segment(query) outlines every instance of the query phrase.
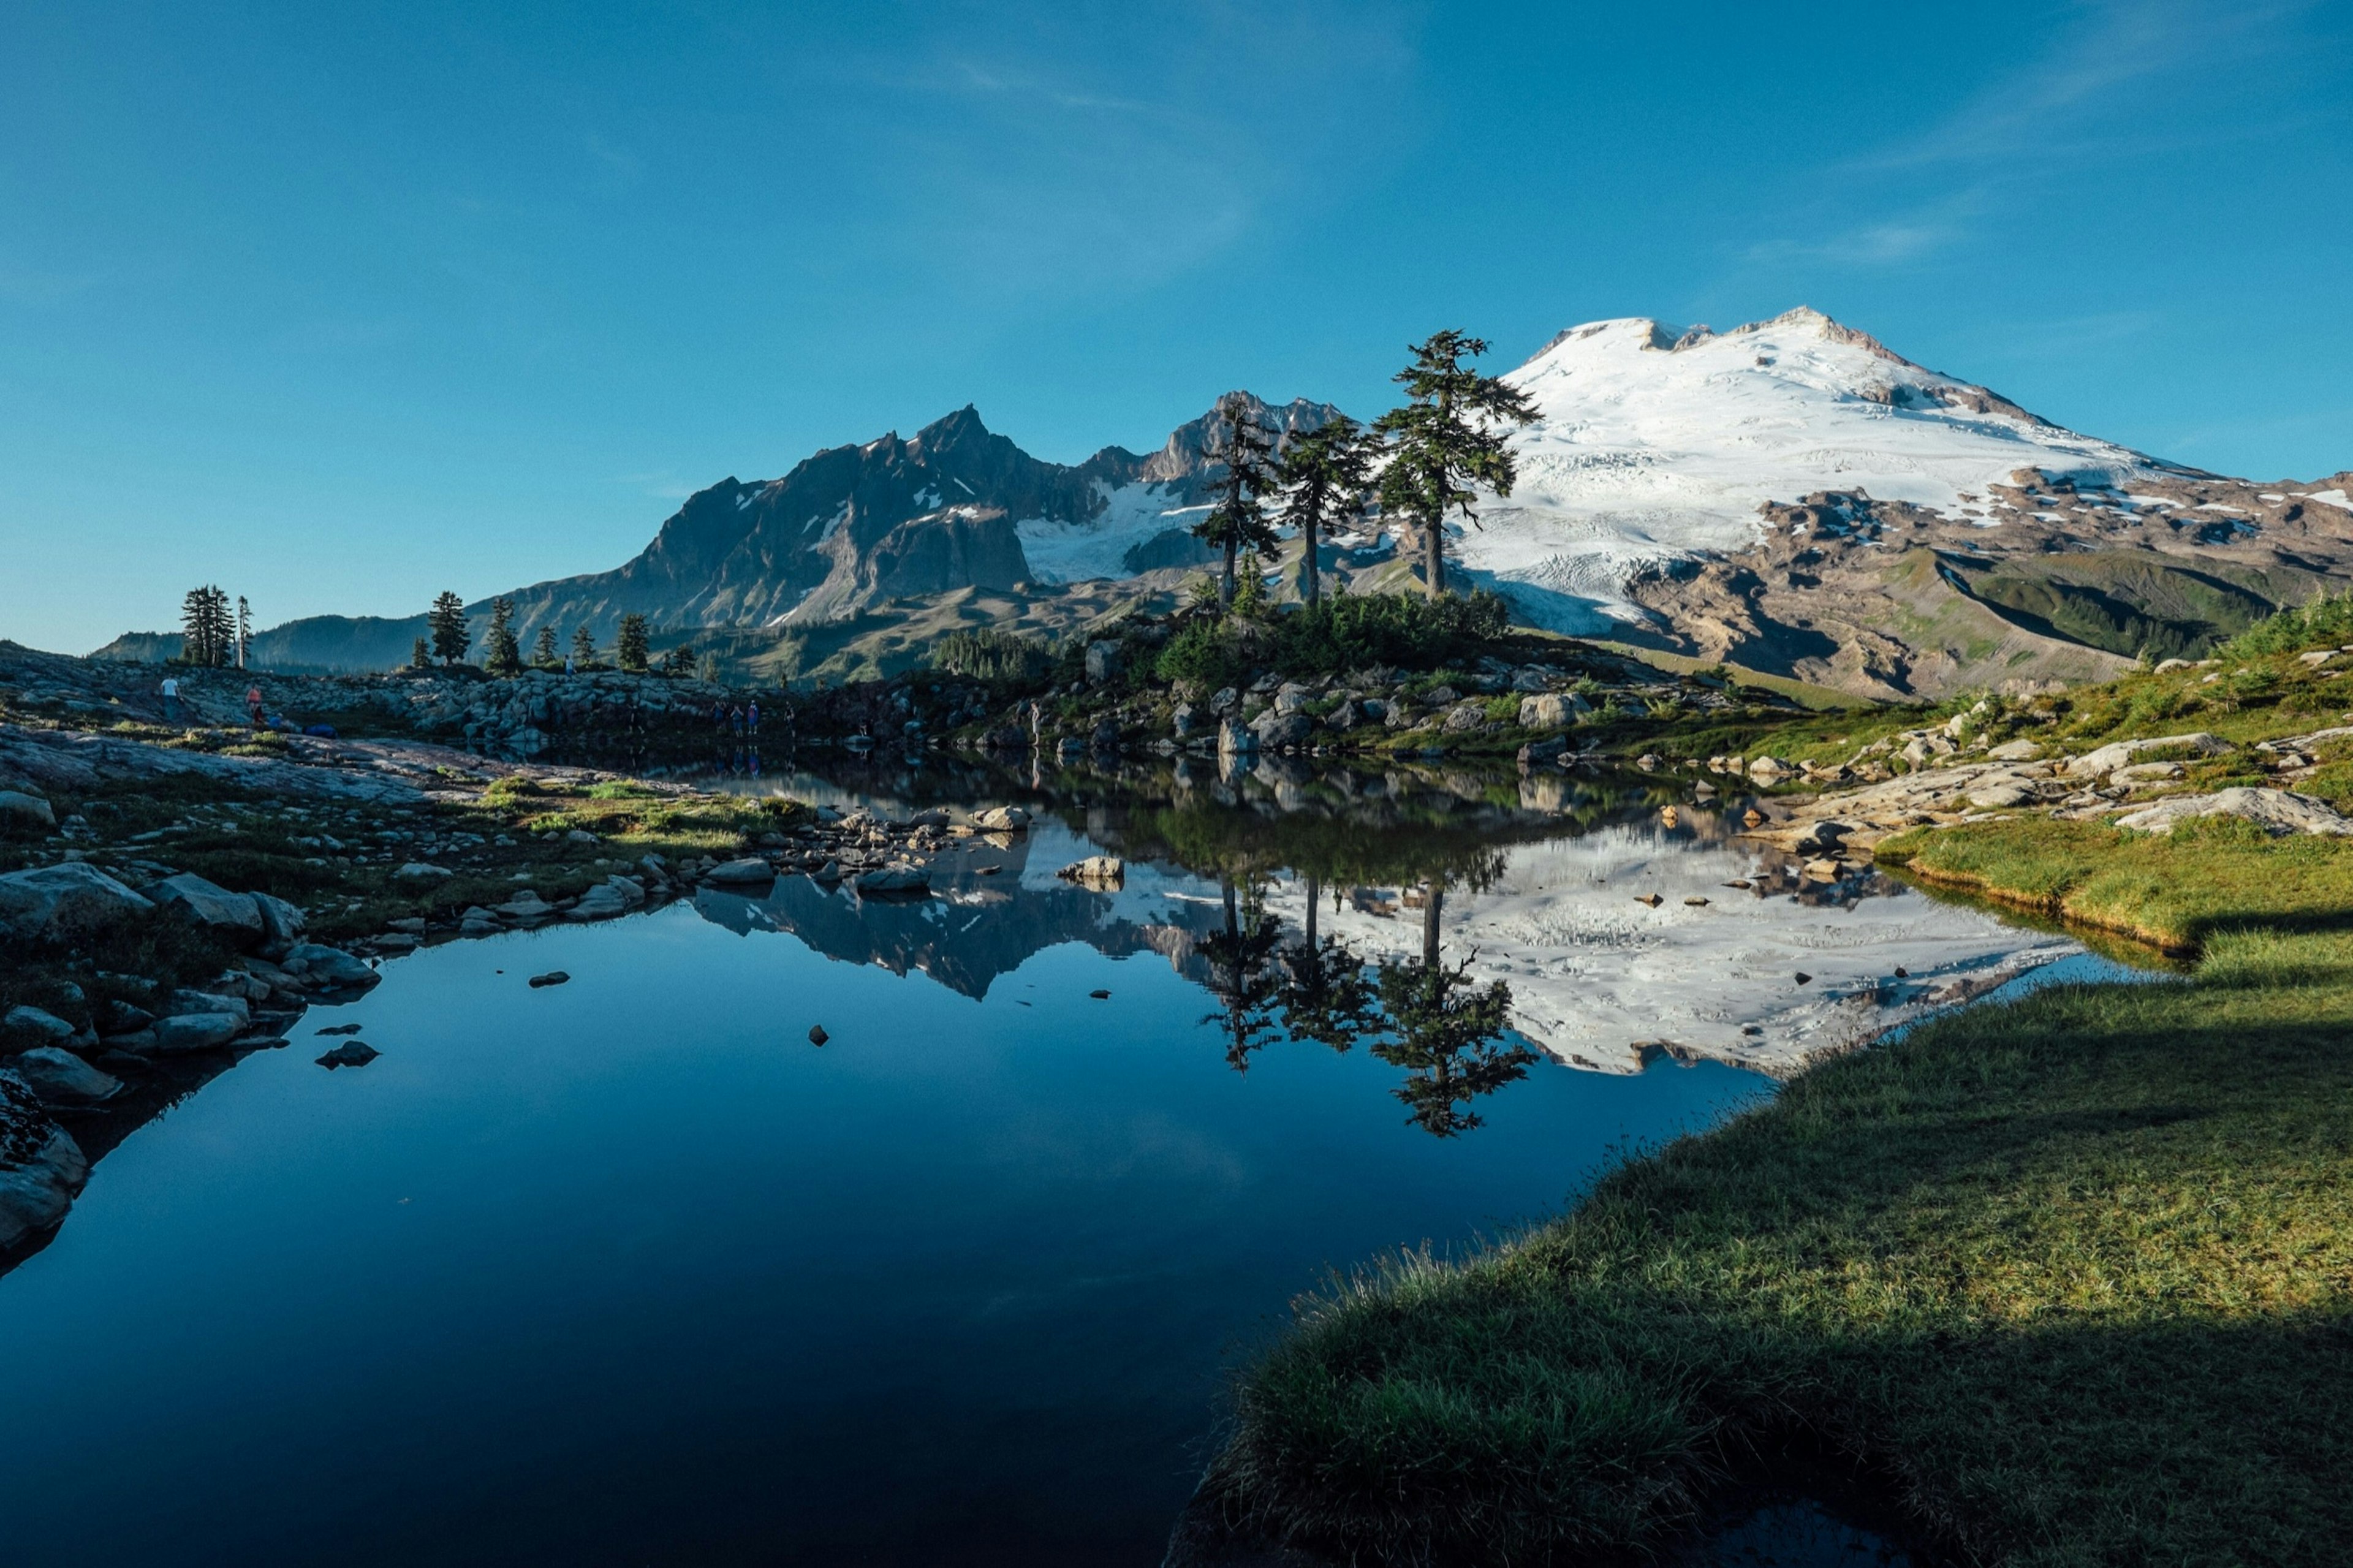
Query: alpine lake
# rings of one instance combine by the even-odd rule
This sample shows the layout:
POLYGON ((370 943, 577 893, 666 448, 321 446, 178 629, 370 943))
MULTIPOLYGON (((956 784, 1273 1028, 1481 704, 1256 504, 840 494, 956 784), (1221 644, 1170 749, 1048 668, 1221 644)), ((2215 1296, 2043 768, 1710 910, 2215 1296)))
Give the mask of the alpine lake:
MULTIPOLYGON (((2093 963, 2073 942, 1864 871, 1827 881, 1736 836, 1737 797, 1694 810, 1675 781, 1632 774, 1328 772, 1271 757, 1255 768, 1009 773, 933 759, 769 759, 742 751, 665 762, 661 772, 882 816, 1018 804, 1029 829, 962 837, 923 895, 876 897, 796 875, 615 921, 433 943, 391 963, 363 1000, 308 1015, 290 1050, 257 1052, 111 1141, 57 1238, 0 1279, 0 1516, 16 1568, 146 1564, 1155 1564, 1212 1450, 1227 1380, 1305 1291, 1398 1249, 1464 1249, 1556 1213, 1627 1152, 1706 1129, 1773 1092, 1776 1077, 1938 1007, 2093 963), (383 1054, 363 1068, 324 1070, 302 1046, 344 1025, 383 1054), (1124 862, 1115 884, 1056 875, 1092 855, 1124 862)), ((1900 1563, 1905 1548, 1836 1501, 1761 1493, 1692 1546, 1689 1563, 1900 1563)))

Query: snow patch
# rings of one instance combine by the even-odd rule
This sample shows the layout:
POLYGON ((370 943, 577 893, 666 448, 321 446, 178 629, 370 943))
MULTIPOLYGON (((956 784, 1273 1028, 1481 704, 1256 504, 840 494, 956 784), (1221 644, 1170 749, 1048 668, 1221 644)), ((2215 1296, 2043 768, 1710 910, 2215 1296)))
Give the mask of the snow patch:
POLYGON ((1981 495, 2021 468, 2038 468, 2106 489, 2153 473, 2152 461, 2133 450, 2010 414, 1974 411, 1982 389, 1904 362, 1816 312, 1803 310, 1721 334, 1671 328, 1643 318, 1593 322, 1566 331, 1505 378, 1529 395, 1542 419, 1512 437, 1520 473, 1513 497, 1482 504, 1479 529, 1450 528, 1450 541, 1470 575, 1511 595, 1528 617, 1555 630, 1593 630, 1638 615, 1624 594, 1632 574, 1663 561, 1745 547, 1759 537, 1758 506, 1836 489, 1957 515, 1963 492, 1981 495))

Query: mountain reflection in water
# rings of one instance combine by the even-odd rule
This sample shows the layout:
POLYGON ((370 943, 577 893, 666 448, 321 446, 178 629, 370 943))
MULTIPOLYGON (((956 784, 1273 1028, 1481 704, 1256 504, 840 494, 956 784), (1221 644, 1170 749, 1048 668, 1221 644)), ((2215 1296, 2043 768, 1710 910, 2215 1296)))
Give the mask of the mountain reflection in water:
POLYGON ((1480 772, 1437 763, 1368 773, 1289 756, 1214 766, 1192 759, 1067 765, 1024 758, 1018 765, 927 754, 824 758, 822 769, 755 778, 699 769, 702 781, 893 816, 936 805, 1022 803, 1039 817, 1030 839, 977 842, 934 869, 938 910, 915 905, 905 931, 849 892, 793 882, 768 920, 838 956, 916 967, 965 989, 1055 941, 1084 941, 1110 954, 1157 951, 1217 996, 1230 1059, 1240 1068, 1278 1037, 1371 1047, 1418 1077, 1424 1124, 1440 1132, 1477 1124, 1461 1105, 1519 1075, 1539 1051, 1574 1067, 1630 1073, 1656 1056, 1716 1058, 1781 1073, 2073 951, 2075 943, 1926 895, 1868 868, 1809 875, 1796 858, 1739 837, 1747 796, 1696 797, 1686 779, 1631 773, 1480 772), (1055 868, 1097 851, 1126 858, 1128 886, 1108 894, 1054 881, 1055 868), (966 905, 994 910, 985 922, 953 917, 966 905))

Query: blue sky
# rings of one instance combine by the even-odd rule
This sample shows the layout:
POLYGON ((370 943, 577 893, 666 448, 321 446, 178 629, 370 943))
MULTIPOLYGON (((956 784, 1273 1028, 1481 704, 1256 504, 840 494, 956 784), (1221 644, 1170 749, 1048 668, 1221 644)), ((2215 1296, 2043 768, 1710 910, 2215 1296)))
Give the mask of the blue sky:
POLYGON ((263 624, 313 612, 411 614, 445 585, 470 596, 625 560, 692 487, 780 473, 814 448, 917 426, 965 402, 1034 454, 1071 461, 1109 443, 1146 449, 1230 386, 1378 411, 1405 342, 1448 324, 1487 335, 1508 364, 1567 323, 1624 314, 1726 326, 1808 303, 2073 427, 2232 474, 2311 478, 2353 461, 2353 5, 1690 5, 705 4, 16 4, 0 15, 0 637, 80 651, 123 629, 169 626, 185 587, 208 580, 249 595, 263 624))

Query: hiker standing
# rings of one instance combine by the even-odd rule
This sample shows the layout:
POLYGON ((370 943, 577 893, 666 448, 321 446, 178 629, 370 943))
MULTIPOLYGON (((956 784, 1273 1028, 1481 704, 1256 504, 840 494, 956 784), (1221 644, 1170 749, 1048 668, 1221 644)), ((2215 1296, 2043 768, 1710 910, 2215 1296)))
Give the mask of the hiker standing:
POLYGON ((175 676, 166 676, 162 682, 160 689, 163 701, 164 715, 166 721, 176 722, 179 716, 179 681, 175 676))
POLYGON ((264 700, 262 694, 257 684, 249 687, 246 696, 246 702, 248 711, 250 728, 258 731, 263 727, 264 710, 264 700))
POLYGON ((754 736, 757 736, 761 711, 755 699, 749 703, 746 712, 747 734, 754 736))

